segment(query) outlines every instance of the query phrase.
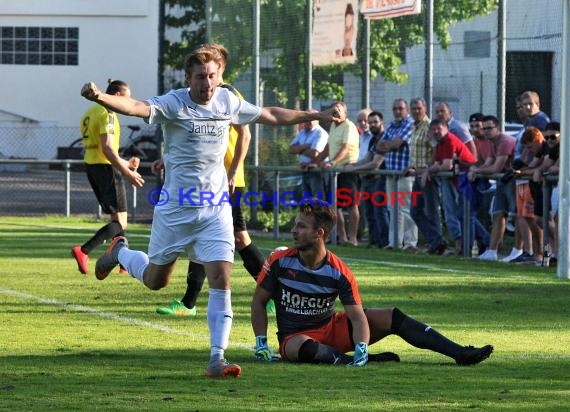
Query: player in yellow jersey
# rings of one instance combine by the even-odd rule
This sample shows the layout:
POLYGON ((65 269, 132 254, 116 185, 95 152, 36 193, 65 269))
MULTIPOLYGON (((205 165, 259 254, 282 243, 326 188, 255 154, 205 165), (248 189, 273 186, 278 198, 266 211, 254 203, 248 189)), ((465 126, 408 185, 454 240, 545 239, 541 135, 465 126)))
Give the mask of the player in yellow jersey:
MULTIPOLYGON (((224 160, 224 165, 227 171, 230 190, 235 189, 231 195, 233 224, 235 240, 235 247, 243 261, 244 267, 255 280, 263 267, 264 257, 252 241, 246 226, 246 222, 240 205, 245 184, 244 162, 251 138, 251 134, 248 125, 232 125, 230 128, 228 146, 224 160)), ((188 269, 187 282, 187 288, 185 294, 181 300, 173 300, 169 305, 156 307, 157 313, 165 315, 196 316, 196 302, 206 277, 204 266, 196 262, 190 261, 188 269)), ((244 97, 231 85, 223 82, 223 71, 227 63, 228 53, 226 49, 222 47, 218 49, 224 58, 224 65, 220 70, 220 87, 226 88, 242 99, 244 97)), ((274 311, 273 300, 268 305, 268 312, 274 311)))
MULTIPOLYGON (((140 187, 144 184, 144 180, 136 170, 139 162, 138 158, 132 158, 128 161, 120 157, 118 152, 120 141, 120 126, 117 114, 98 104, 93 104, 82 116, 80 126, 85 152, 84 159, 88 180, 104 213, 109 214, 111 218, 111 222, 101 228, 85 244, 75 246, 70 250, 77 263, 79 271, 84 274, 88 274, 88 256, 90 252, 103 243, 119 235, 124 235, 124 231, 127 227, 127 201, 123 176, 134 186, 140 187)), ((120 80, 109 80, 106 93, 116 95, 131 96, 130 86, 125 82, 120 80)))

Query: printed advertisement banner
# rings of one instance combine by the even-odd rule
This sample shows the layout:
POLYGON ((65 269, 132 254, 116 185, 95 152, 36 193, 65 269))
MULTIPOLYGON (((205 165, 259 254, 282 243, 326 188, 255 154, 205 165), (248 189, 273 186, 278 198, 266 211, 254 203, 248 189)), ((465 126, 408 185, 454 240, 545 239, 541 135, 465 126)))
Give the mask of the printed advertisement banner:
POLYGON ((356 60, 356 46, 358 19, 359 2, 356 0, 315 0, 314 5, 314 16, 312 36, 312 64, 315 66, 320 66, 340 64, 353 64, 356 60))
POLYGON ((421 0, 362 0, 360 12, 368 19, 379 19, 396 17, 404 15, 421 13, 421 0))

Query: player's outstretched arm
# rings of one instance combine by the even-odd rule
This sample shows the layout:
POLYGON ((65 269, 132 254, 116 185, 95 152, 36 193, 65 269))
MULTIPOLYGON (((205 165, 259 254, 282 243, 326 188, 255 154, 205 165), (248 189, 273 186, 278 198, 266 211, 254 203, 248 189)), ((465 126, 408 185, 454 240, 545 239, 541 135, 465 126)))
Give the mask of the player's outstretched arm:
POLYGON ((340 115, 340 111, 336 104, 334 106, 327 110, 320 112, 302 111, 287 109, 279 107, 263 107, 260 117, 255 122, 270 125, 290 125, 302 123, 315 120, 327 122, 338 121, 342 120, 340 115))
POLYGON ((145 101, 137 100, 127 96, 113 95, 107 94, 98 89, 94 82, 89 82, 84 84, 81 90, 81 95, 87 99, 95 102, 111 110, 124 115, 146 118, 150 117, 150 105, 145 101))

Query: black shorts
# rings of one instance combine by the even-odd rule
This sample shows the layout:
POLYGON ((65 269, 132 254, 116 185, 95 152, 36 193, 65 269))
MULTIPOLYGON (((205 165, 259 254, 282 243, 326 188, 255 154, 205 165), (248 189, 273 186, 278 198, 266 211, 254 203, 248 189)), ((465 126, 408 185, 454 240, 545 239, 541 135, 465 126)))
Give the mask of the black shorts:
MULTIPOLYGON (((538 183, 533 181, 529 181, 529 186, 534 203, 534 215, 542 219, 543 215, 544 205, 543 200, 542 183, 538 183)), ((548 195, 547 197, 549 204, 553 187, 550 182, 547 185, 548 195)))
POLYGON ((339 173, 337 177, 337 191, 343 188, 342 194, 345 196, 350 196, 352 199, 351 205, 355 203, 356 193, 358 191, 359 185, 359 178, 358 174, 354 173, 339 173))
POLYGON ((127 200, 125 187, 121 173, 116 170, 109 164, 86 164, 87 175, 89 182, 102 209, 105 214, 110 214, 127 211, 127 200))
POLYGON ((230 197, 232 204, 232 212, 234 232, 240 232, 247 231, 246 223, 241 207, 241 202, 244 202, 242 197, 244 188, 235 188, 234 193, 230 197), (237 202, 237 195, 239 191, 239 202, 237 202))

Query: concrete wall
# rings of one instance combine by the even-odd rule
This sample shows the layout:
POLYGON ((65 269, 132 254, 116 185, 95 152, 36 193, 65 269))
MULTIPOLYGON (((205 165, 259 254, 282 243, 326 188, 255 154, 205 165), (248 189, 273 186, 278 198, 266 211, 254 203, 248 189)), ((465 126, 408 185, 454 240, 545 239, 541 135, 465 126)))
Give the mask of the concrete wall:
MULTIPOLYGON (((92 79, 104 90, 108 78, 125 80, 130 84, 134 97, 145 98, 156 94, 158 81, 158 23, 159 1, 155 0, 0 0, 0 26, 79 27, 79 64, 74 66, 11 65, 1 64, 0 88, 4 97, 0 102, 0 110, 24 117, 61 126, 77 126, 81 115, 90 104, 79 95, 82 84, 92 79)), ((142 123, 137 119, 120 118, 124 124, 142 123)))

